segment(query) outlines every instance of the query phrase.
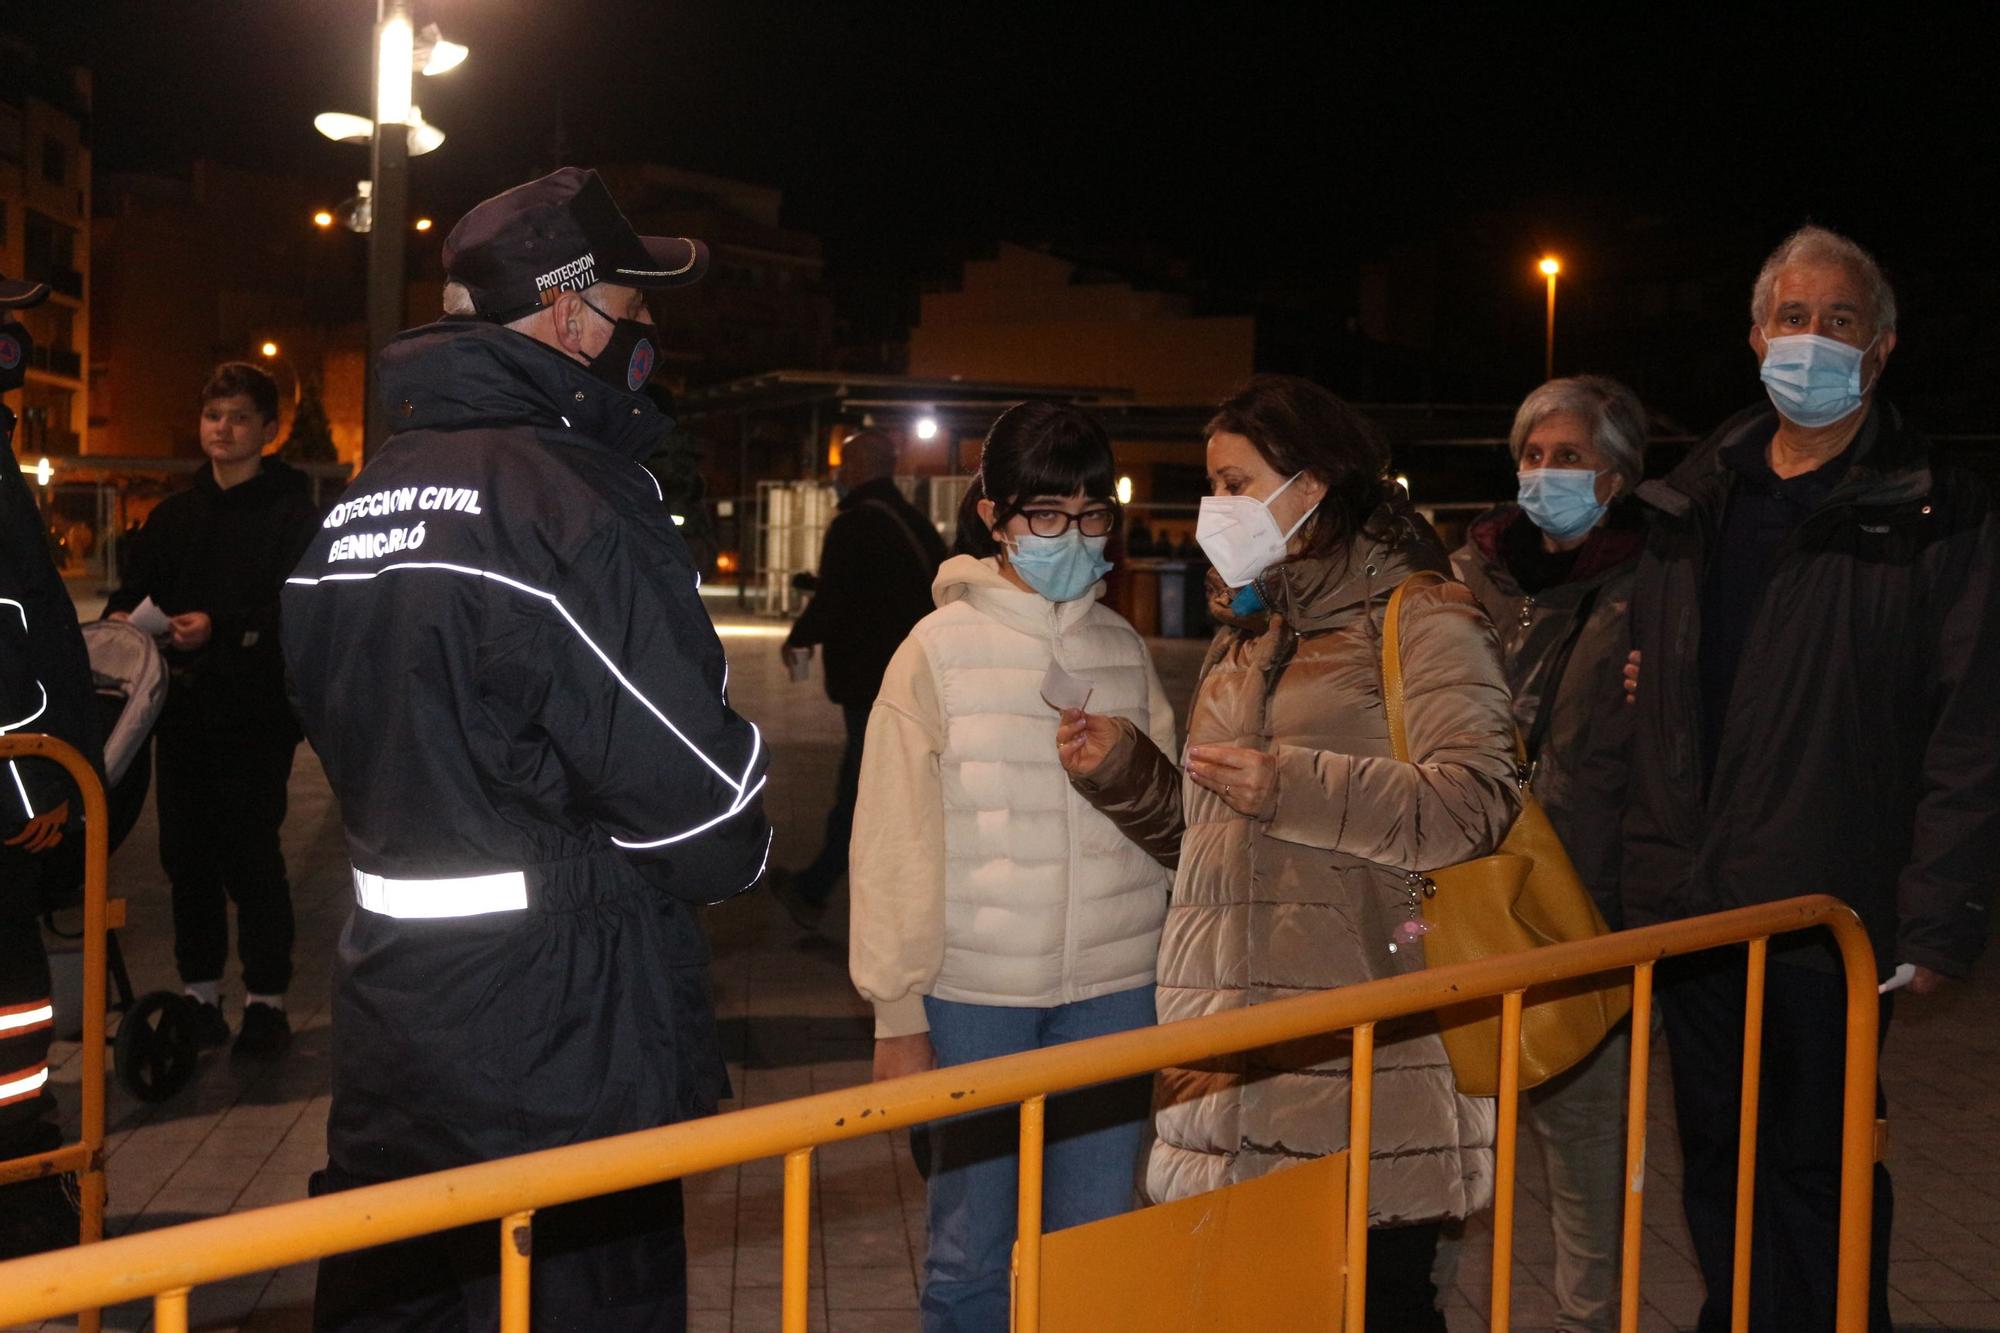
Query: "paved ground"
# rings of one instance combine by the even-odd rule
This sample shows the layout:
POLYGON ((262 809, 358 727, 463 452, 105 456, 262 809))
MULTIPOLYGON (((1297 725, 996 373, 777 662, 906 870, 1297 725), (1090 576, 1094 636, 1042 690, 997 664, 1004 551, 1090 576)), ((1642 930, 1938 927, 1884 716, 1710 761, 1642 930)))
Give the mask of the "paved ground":
MULTIPOLYGON (((163 1106, 145 1106, 114 1089, 110 1105, 110 1232, 117 1234, 303 1197, 306 1173, 322 1163, 329 1063, 328 974, 332 946, 351 899, 335 814, 317 763, 301 749, 285 840, 299 906, 299 979, 290 999, 298 1040, 277 1068, 247 1068, 209 1054, 192 1086, 163 1106)), ((1900 1324, 1921 1327, 2000 1330, 2000 1033, 1993 1024, 2000 972, 1991 958, 1970 987, 1901 1012, 1888 1049, 1898 1210, 1891 1297, 1900 1324)), ((761 892, 713 912, 717 988, 739 1105, 754 1105, 866 1079, 869 1019, 846 982, 843 943, 802 939, 761 892)), ((812 1262, 812 1328, 830 1333, 894 1333, 915 1328, 915 1266, 924 1246, 920 1186, 899 1135, 834 1146, 818 1156, 812 1262)), ((780 1165, 770 1160, 688 1182, 693 1333, 776 1329, 779 1268, 780 1165)), ((738 706, 762 723, 775 751, 768 805, 778 828, 777 860, 799 865, 813 852, 840 742, 839 714, 813 686, 790 685, 776 661, 776 629, 741 620, 724 625, 738 706)), ((1655 1066, 1644 1328, 1688 1328, 1700 1298, 1673 1187, 1677 1174, 1662 1058, 1655 1066)), ((170 926, 150 811, 114 860, 114 888, 132 903, 123 940, 139 990, 171 985, 170 926)), ((303 1330, 309 1326, 311 1272, 294 1269, 196 1291, 192 1324, 205 1329, 303 1330)), ((1545 1279, 1551 1265, 1538 1161, 1525 1140, 1515 1308, 1516 1327, 1545 1329, 1554 1317, 1545 1279)), ((1483 1229, 1475 1225, 1450 1314, 1453 1330, 1483 1329, 1488 1262, 1483 1229)), ((1175 698, 1185 698, 1199 646, 1157 644, 1175 698)), ((74 1116, 80 1052, 59 1046, 58 1093, 74 1116)), ((112 1311, 107 1328, 146 1328, 149 1309, 112 1311)), ((232 979, 227 1003, 233 1019, 242 994, 232 979)))

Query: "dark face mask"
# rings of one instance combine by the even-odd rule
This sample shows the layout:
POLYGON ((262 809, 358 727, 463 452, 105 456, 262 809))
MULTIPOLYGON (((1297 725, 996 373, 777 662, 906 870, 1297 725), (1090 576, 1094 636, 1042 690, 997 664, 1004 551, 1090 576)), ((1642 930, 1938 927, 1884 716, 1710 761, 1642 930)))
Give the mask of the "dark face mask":
POLYGON ((638 393, 650 377, 656 364, 657 352, 652 340, 653 326, 636 320, 613 317, 579 296, 585 306, 613 326, 611 337, 598 354, 587 363, 587 369, 596 377, 615 388, 630 393, 638 393))
POLYGON ((27 329, 16 321, 0 322, 0 392, 12 391, 22 386, 33 349, 33 340, 27 329))

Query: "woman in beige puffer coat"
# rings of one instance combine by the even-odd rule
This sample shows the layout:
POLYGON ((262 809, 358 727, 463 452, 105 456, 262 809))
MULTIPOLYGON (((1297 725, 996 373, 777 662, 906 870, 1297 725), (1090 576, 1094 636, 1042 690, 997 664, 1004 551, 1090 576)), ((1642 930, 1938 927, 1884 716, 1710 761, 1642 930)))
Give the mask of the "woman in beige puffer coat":
MULTIPOLYGON (((1490 623, 1463 585, 1425 581, 1406 594, 1403 626, 1410 763, 1392 758, 1381 697, 1381 630, 1388 597, 1412 573, 1450 568, 1434 533, 1381 478, 1387 456, 1365 423, 1339 400, 1305 381, 1273 376, 1252 380, 1210 422, 1207 459, 1217 503, 1206 500, 1199 536, 1222 578, 1212 582, 1219 628, 1191 705, 1185 774, 1134 725, 1071 713, 1061 734, 1074 786, 1155 856, 1179 858, 1160 950, 1157 1012, 1164 1023, 1421 968, 1421 946, 1390 949, 1396 928, 1413 911, 1409 875, 1493 852, 1518 811, 1510 702, 1490 623)), ((1372 1165, 1369 1314, 1386 1328, 1443 1328, 1428 1276, 1440 1223, 1476 1212, 1491 1195, 1493 1103, 1459 1096, 1435 1022, 1423 1016, 1378 1027, 1372 1165)), ((1345 1149, 1349 1119, 1348 1036, 1341 1034, 1161 1072, 1147 1188, 1157 1201, 1183 1197, 1345 1149)))

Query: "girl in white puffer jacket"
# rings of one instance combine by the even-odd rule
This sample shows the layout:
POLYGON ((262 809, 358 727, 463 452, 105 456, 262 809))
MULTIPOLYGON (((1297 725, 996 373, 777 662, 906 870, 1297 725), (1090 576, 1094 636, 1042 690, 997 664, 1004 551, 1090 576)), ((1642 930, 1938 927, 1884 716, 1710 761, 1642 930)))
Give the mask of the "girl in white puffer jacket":
MULTIPOLYGON (((1100 426, 1079 408, 1033 401, 1008 409, 991 428, 960 522, 960 554, 941 567, 933 588, 939 608, 919 623, 891 661, 866 732, 850 862, 852 980, 876 1008, 876 1079, 984 1059, 1152 1024, 1155 957, 1172 876, 1073 791, 1056 752, 1061 709, 1084 703, 1065 691, 1087 688, 1090 711, 1128 717, 1171 754, 1175 721, 1142 639, 1122 617, 1102 604, 1105 546, 1119 519, 1112 451, 1100 426)), ((939 1122, 928 1135, 929 1250, 923 1268, 923 1326, 932 1333, 1007 1329, 1010 1249, 1015 1229, 1017 1114, 1008 1109, 939 1122)), ((1108 1216, 1129 1208, 1148 1107, 1148 1079, 1054 1097, 1048 1105, 1044 1224, 1050 1231, 1108 1216)))

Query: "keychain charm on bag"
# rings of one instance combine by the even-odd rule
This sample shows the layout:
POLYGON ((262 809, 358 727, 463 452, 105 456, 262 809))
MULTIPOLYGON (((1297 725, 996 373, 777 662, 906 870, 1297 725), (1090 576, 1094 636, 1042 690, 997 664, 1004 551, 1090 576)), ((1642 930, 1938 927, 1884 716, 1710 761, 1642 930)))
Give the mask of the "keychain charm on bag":
POLYGON ((1404 886, 1407 918, 1397 925, 1388 944, 1388 951, 1393 955, 1410 946, 1435 929, 1435 925, 1421 915, 1422 900, 1435 896, 1437 887, 1434 881, 1418 872, 1409 871, 1404 886))

